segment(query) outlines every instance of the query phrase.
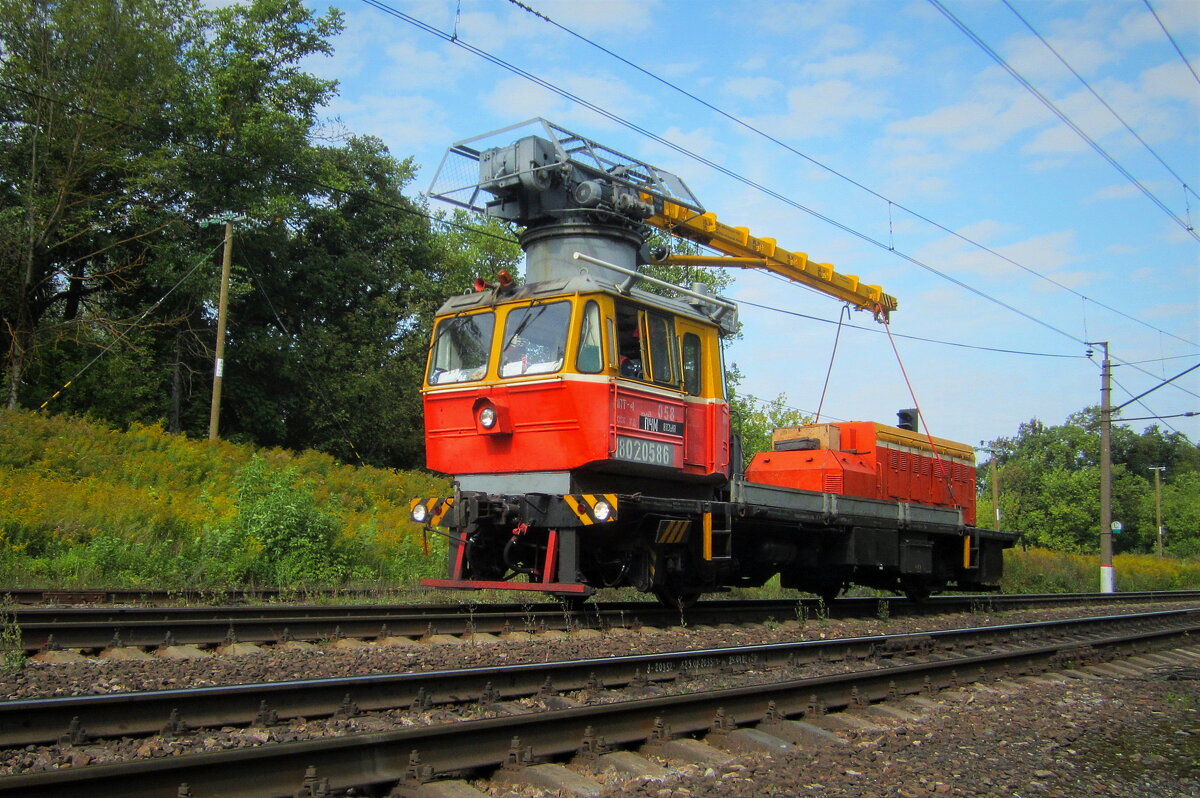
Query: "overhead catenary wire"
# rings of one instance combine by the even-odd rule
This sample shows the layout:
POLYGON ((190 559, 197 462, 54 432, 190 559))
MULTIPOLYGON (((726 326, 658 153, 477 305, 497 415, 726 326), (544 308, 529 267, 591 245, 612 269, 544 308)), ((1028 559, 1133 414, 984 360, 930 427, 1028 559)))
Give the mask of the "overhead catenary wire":
MULTIPOLYGON (((305 178, 298 178, 298 182, 334 193, 368 202, 421 218, 445 228, 455 229, 467 234, 488 238, 510 244, 519 244, 515 237, 508 237, 457 222, 439 215, 430 214, 415 208, 390 202, 371 195, 305 178)), ((73 112, 88 114, 128 128, 142 127, 81 106, 0 81, 0 88, 6 88, 57 104, 73 112)), ((980 346, 957 342, 893 333, 898 337, 961 348, 1043 357, 1074 358, 1080 356, 1074 355, 1035 352, 980 346)), ((792 311, 743 301, 742 304, 831 324, 835 321, 792 311)), ((221 153, 220 157, 236 162, 243 161, 237 156, 221 153)), ((184 146, 203 152, 209 152, 195 144, 185 141, 184 146)), ((880 331, 850 324, 850 328, 872 332, 880 331)))
POLYGON ((1132 127, 1091 85, 1050 43, 1008 0, 1000 0, 1030 31, 1079 81, 1104 108, 1120 123, 1181 185, 1185 192, 1200 198, 1196 192, 1159 154, 1142 136, 1135 131, 1132 127))
MULTIPOLYGON (((524 69, 464 41, 461 37, 452 39, 450 34, 378 0, 362 0, 367 4, 499 66, 636 133, 643 135, 669 149, 706 166, 717 172, 805 213, 865 242, 884 250, 987 301, 1000 306, 1033 323, 1082 345, 1087 344, 1081 338, 963 281, 901 250, 892 248, 885 242, 822 213, 686 148, 631 121, 524 69)), ((1199 344, 1181 339, 1195 347, 1199 344)))
MULTIPOLYGON (((1125 404, 1135 402, 1151 415, 1156 417, 1163 418, 1152 409, 1143 401, 1139 398, 1134 398, 1125 404)), ((1110 374, 1110 378, 1113 384, 1118 386, 1124 392, 1132 396, 1132 392, 1128 389, 1110 374)), ((1169 429, 1177 434, 1183 435, 1184 434, 1170 424, 1165 421, 1162 423, 1169 429)), ((1114 407, 1110 412, 1116 412, 1114 407)))
POLYGON ((1119 410, 1124 407, 1171 383, 1175 380, 1195 370, 1200 367, 1200 362, 1163 381, 1129 400, 1124 403, 1113 408, 1113 410, 1119 410))
POLYGON ((1161 420, 1176 418, 1195 417, 1200 416, 1200 412, 1194 411, 1158 416, 1151 416, 1127 418, 1120 419, 1121 422, 1130 421, 1161 420))
POLYGON ((1200 76, 1187 58, 1178 44, 1148 0, 1143 0, 1144 4, 1156 21, 1166 37, 1180 58, 1191 73, 1198 84, 1200 84, 1200 76))
MULTIPOLYGON (((361 194, 355 191, 340 188, 315 181, 301 179, 307 184, 333 192, 348 196, 358 196, 366 199, 394 209, 401 212, 420 216, 429 220, 433 223, 444 225, 448 227, 459 229, 470 234, 477 235, 481 235, 507 242, 512 242, 513 239, 502 236, 498 236, 487 231, 482 231, 468 225, 464 225, 456 223, 448 219, 432 216, 410 207, 389 202, 367 195, 361 194)), ((90 109, 84 109, 59 100, 52 100, 73 109, 103 117, 104 115, 96 112, 90 109)), ((956 346, 970 346, 951 342, 938 342, 956 346)), ((186 146, 190 146, 198 149, 202 149, 198 145, 194 145, 189 142, 186 146)), ((1042 353, 1029 353, 1013 352, 1017 354, 1025 354, 1042 355, 1042 353)), ((129 124, 113 119, 110 117, 106 117, 115 122, 122 124, 129 124)), ((1063 357, 1072 357, 1074 356, 1054 355, 1046 355, 1044 356, 1063 357)), ((881 243, 872 241, 878 245, 883 246, 881 243)), ((235 158, 235 156, 227 156, 225 157, 235 158)), ((983 347, 969 347, 972 348, 985 348, 983 347)), ((21 92, 26 90, 19 89, 21 92)), ((36 94, 31 92, 26 93, 36 94)))
POLYGON ((778 146, 870 195, 888 204, 889 220, 889 241, 885 248, 889 251, 895 250, 892 232, 892 211, 894 207, 931 226, 955 238, 1058 288, 1128 320, 1194 346, 1199 344, 1159 328, 1150 323, 1086 295, 1055 279, 1041 273, 1009 256, 882 194, 857 180, 818 160, 769 133, 677 84, 626 58, 607 47, 558 22, 518 0, 507 0, 513 5, 613 58, 649 78, 685 96, 722 117, 778 146))
MULTIPOLYGON (((1084 355, 1038 352, 976 345, 929 338, 899 333, 892 333, 893 337, 972 350, 1037 357, 1069 359, 1083 359, 1084 355)), ((837 320, 828 319, 799 312, 739 299, 738 304, 827 324, 840 324, 837 320)), ((882 335, 883 331, 876 328, 846 323, 845 327, 859 331, 882 335)))
POLYGON ((1035 87, 969 27, 956 16, 939 0, 927 0, 943 15, 1048 109, 1145 196, 1193 238, 1200 242, 1200 234, 1189 224, 1172 210, 1082 129, 1054 103, 1035 87))

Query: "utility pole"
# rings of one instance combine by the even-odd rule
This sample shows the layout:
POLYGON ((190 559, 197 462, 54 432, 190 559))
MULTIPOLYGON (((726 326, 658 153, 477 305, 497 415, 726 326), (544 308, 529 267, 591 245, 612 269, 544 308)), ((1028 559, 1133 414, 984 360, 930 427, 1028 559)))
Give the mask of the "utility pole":
POLYGON ((1166 470, 1166 466, 1152 466, 1148 468, 1154 472, 1155 478, 1156 530, 1157 528, 1157 556, 1161 558, 1165 556, 1164 549, 1164 532, 1162 518, 1161 489, 1161 482, 1160 478, 1161 472, 1166 470))
POLYGON ((222 388, 227 317, 228 294, 231 268, 232 238, 235 223, 244 223, 257 224, 243 215, 226 212, 201 221, 201 226, 224 222, 225 233, 218 306, 217 333, 209 429, 209 441, 218 440, 222 388))
POLYGON ((225 234, 218 307, 218 317, 216 347, 209 428, 209 440, 214 441, 218 439, 219 422, 225 350, 227 303, 228 305, 228 288, 231 264, 233 221, 227 218, 225 222, 225 234))
POLYGON ((1101 395, 1100 512, 1100 593, 1115 593, 1115 577, 1113 567, 1113 533, 1111 495, 1112 465, 1111 460, 1111 366, 1109 355, 1108 342, 1088 342, 1087 346, 1100 346, 1104 353, 1101 368, 1101 395))

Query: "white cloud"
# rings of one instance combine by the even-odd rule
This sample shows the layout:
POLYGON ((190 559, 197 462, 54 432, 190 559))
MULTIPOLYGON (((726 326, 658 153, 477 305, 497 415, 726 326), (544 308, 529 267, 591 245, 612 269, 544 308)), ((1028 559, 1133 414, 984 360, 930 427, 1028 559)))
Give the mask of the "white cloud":
POLYGON ((1122 200, 1135 197, 1140 193, 1136 187, 1130 183, 1108 185, 1094 192, 1088 199, 1101 200, 1122 200))
POLYGON ((1010 89, 985 89, 972 93, 972 98, 943 106, 925 114, 890 123, 884 128, 888 134, 942 140, 942 145, 965 152, 976 153, 991 152, 1006 144, 1015 137, 1046 123, 1050 114, 1036 100, 1023 92, 1010 89))
POLYGON ((661 3, 656 0, 572 0, 538 0, 530 4, 556 22, 585 34, 603 32, 627 34, 644 31, 651 28, 656 12, 660 11, 661 3))
POLYGON ((882 92, 843 80, 828 80, 792 88, 787 91, 785 115, 764 118, 751 123, 780 137, 813 138, 838 135, 845 124, 858 120, 875 120, 886 115, 887 109, 882 92))
POLYGON ((378 78, 394 86, 402 86, 407 91, 443 88, 454 83, 476 65, 473 56, 457 48, 436 47, 432 49, 422 49, 414 40, 400 39, 389 44, 385 50, 386 60, 379 68, 378 78))
POLYGON ((899 60, 889 52, 863 51, 856 53, 829 57, 823 61, 809 64, 802 69, 802 74, 820 78, 843 77, 856 77, 860 79, 873 79, 895 74, 901 67, 899 60))
POLYGON ((783 88, 783 84, 775 78, 762 76, 754 77, 738 77, 727 79, 722 88, 723 93, 745 100, 760 100, 781 92, 783 88))
MULTIPOLYGON (((1007 41, 1004 47, 1005 58, 1016 71, 1039 87, 1043 81, 1060 81, 1078 85, 1078 81, 1051 50, 1037 38, 1031 35, 1007 41)), ((1044 31, 1039 31, 1059 55, 1078 73, 1086 77, 1093 75, 1102 67, 1115 61, 1120 55, 1111 46, 1079 30, 1073 28, 1062 35, 1049 35, 1044 31)))

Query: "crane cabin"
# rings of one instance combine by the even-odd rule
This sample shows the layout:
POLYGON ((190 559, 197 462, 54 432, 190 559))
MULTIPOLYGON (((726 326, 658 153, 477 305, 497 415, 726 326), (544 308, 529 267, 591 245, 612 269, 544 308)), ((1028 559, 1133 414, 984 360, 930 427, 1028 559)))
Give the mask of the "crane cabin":
POLYGON ((731 331, 735 313, 721 300, 691 291, 691 303, 609 283, 591 272, 521 285, 507 280, 446 301, 436 320, 424 388, 427 463, 431 469, 456 475, 461 489, 506 493, 552 493, 634 492, 663 483, 679 494, 708 497, 730 474, 729 417, 719 336, 731 331))

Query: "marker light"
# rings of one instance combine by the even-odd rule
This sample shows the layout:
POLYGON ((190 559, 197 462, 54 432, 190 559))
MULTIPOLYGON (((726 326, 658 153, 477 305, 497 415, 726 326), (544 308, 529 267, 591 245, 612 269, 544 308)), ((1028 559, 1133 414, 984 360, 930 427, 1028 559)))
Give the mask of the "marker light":
POLYGON ((484 428, 489 430, 495 427, 498 419, 497 413, 494 407, 487 406, 481 409, 479 413, 479 422, 484 428))
POLYGON ((420 524, 424 524, 428 518, 428 509, 424 504, 418 503, 411 509, 411 517, 413 521, 420 524))
POLYGON ((598 522, 605 522, 612 516, 612 508, 610 504, 604 501, 598 501, 593 508, 593 515, 598 522))

